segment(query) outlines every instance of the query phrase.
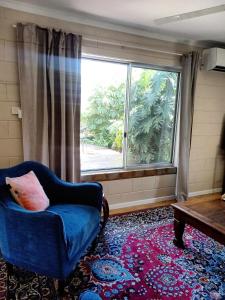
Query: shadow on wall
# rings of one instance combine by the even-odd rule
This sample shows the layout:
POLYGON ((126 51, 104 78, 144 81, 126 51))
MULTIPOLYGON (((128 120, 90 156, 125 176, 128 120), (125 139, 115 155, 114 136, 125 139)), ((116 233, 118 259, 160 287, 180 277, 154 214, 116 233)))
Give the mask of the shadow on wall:
POLYGON ((223 181, 222 194, 224 194, 225 192, 225 116, 224 114, 223 123, 221 137, 220 145, 221 153, 224 159, 224 172, 223 181))
POLYGON ((215 160, 214 170, 213 187, 211 188, 216 189, 222 187, 222 193, 225 193, 225 116, 224 114, 221 131, 221 136, 219 144, 217 148, 217 152, 215 160), (222 175, 220 174, 223 173, 222 175), (221 182, 222 180, 222 184, 221 182))

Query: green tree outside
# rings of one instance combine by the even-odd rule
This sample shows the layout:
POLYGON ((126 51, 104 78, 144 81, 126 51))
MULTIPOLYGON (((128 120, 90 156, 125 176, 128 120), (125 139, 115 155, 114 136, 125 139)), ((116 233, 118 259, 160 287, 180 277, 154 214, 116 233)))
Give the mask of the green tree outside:
POLYGON ((81 119, 81 123, 85 129, 85 133, 88 138, 88 142, 99 146, 106 147, 120 151, 122 150, 123 123, 124 117, 124 102, 126 90, 125 84, 122 84, 118 86, 110 86, 106 88, 97 87, 93 95, 88 100, 89 105, 86 112, 82 114, 81 119))
POLYGON ((178 74, 173 72, 158 71, 152 70, 144 70, 141 74, 138 80, 133 82, 131 88, 130 105, 129 114, 128 145, 130 157, 137 163, 146 164, 157 162, 171 162, 173 136, 174 120, 176 96, 177 78, 178 74))
MULTIPOLYGON (((176 98, 177 78, 178 74, 173 72, 158 71, 147 69, 141 71, 140 75, 132 77, 132 81, 130 95, 128 133, 128 163, 132 164, 134 163, 147 164, 155 162, 170 162, 171 158, 173 131, 174 125, 175 103, 176 98)), ((126 87, 124 83, 118 86, 110 86, 106 88, 98 87, 88 101, 89 105, 85 113, 82 114, 81 121, 85 138, 84 142, 110 148, 122 152, 124 124, 124 106, 126 94, 126 87)), ((135 67, 133 70, 135 76, 135 67)))

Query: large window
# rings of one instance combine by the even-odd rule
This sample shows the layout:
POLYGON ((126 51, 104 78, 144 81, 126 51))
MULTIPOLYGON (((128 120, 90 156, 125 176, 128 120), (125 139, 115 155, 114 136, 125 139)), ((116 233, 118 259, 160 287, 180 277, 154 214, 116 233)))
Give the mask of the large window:
POLYGON ((176 113, 179 78, 179 72, 174 70, 161 69, 140 65, 105 61, 94 59, 89 59, 83 58, 81 76, 82 80, 81 85, 81 171, 108 169, 115 169, 145 167, 155 164, 171 164, 173 161, 174 140, 176 123, 176 113))

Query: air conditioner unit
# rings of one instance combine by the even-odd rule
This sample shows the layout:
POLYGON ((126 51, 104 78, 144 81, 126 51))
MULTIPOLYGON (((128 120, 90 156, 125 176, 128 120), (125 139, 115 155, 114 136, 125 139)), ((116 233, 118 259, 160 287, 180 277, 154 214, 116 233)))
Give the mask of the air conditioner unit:
POLYGON ((225 72, 225 49, 219 48, 209 48, 211 49, 207 49, 203 50, 202 65, 202 69, 209 71, 212 70, 223 72, 225 72))

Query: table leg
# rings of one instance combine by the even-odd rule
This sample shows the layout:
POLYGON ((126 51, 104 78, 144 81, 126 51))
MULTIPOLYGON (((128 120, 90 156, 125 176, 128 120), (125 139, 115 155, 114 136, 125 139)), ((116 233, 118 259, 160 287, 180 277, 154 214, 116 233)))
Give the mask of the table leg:
POLYGON ((103 196, 103 216, 102 229, 104 228, 108 219, 109 215, 109 207, 107 199, 103 196))
POLYGON ((179 220, 175 219, 174 218, 174 223, 175 239, 174 238, 173 242, 177 247, 184 249, 185 248, 184 243, 182 238, 183 236, 185 225, 185 223, 179 220))

